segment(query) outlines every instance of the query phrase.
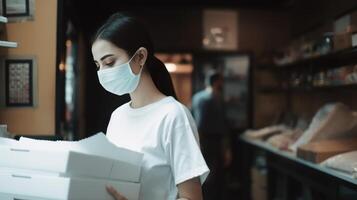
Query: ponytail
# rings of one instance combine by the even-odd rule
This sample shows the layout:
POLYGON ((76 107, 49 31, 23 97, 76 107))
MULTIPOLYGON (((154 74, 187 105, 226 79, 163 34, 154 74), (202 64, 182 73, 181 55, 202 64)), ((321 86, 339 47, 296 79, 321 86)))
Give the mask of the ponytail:
POLYGON ((171 96, 177 99, 176 92, 175 92, 171 77, 166 67, 162 61, 161 61, 153 55, 149 53, 147 62, 146 67, 157 89, 162 93, 167 96, 171 96))

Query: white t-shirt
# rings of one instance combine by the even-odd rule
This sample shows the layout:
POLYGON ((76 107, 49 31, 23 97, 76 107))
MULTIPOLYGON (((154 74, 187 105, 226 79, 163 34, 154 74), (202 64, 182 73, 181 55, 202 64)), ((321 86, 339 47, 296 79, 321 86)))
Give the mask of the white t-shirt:
POLYGON ((142 167, 140 200, 173 200, 177 198, 178 190, 176 185, 192 178, 200 176, 201 183, 204 182, 209 172, 208 168, 200 150, 197 128, 191 114, 187 108, 172 97, 166 97, 158 101, 140 108, 131 108, 130 102, 123 105, 118 108, 112 113, 107 132, 107 136, 110 141, 118 146, 144 153, 142 167))

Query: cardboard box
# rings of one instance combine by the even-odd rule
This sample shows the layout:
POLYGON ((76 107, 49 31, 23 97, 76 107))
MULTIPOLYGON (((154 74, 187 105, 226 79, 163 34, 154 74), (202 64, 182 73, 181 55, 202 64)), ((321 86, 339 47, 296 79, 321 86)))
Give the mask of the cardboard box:
POLYGON ((129 200, 138 200, 140 191, 140 183, 134 183, 108 180, 102 179, 80 178, 55 177, 51 176, 36 175, 24 173, 10 173, 7 171, 0 171, 0 197, 15 199, 38 200, 46 199, 57 200, 110 200, 114 199, 106 192, 106 185, 110 185, 114 187, 129 200))
POLYGON ((339 154, 350 151, 357 150, 357 138, 352 138, 348 139, 325 140, 311 143, 300 146, 297 151, 297 157, 316 163, 320 163, 328 158, 333 156, 339 154))
POLYGON ((357 32, 353 32, 355 33, 352 33, 352 47, 356 47, 357 45, 357 32))
POLYGON ((337 51, 347 49, 352 47, 352 37, 351 33, 347 32, 345 33, 335 34, 334 37, 334 50, 337 51))
POLYGON ((352 33, 353 33, 357 32, 357 11, 354 11, 342 17, 335 21, 335 26, 334 30, 335 34, 334 39, 334 47, 335 51, 342 50, 344 49, 353 47, 352 42, 352 33))
POLYGON ((351 13, 351 32, 356 32, 357 30, 357 11, 355 11, 351 13))

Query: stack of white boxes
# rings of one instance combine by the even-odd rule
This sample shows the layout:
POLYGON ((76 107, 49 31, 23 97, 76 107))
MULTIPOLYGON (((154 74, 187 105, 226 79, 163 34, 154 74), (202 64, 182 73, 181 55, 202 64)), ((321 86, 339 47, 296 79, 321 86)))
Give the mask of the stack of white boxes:
POLYGON ((109 185, 113 186, 129 200, 139 200, 140 182, 139 184, 141 170, 142 154, 125 149, 119 148, 108 141, 103 133, 88 138, 77 142, 57 142, 33 140, 26 138, 22 138, 18 141, 2 138, 0 138, 0 200, 24 199, 29 200, 95 200, 109 200, 114 199, 106 192, 106 186, 109 185))

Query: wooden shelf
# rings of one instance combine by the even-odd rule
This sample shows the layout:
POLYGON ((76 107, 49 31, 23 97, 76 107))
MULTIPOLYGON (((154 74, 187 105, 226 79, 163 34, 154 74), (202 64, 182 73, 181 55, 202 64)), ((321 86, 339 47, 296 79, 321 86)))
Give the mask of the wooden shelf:
MULTIPOLYGON (((19 45, 15 42, 8 41, 4 41, 0 40, 0 47, 15 48, 19 45)), ((0 16, 0 23, 6 23, 8 22, 8 18, 3 16, 0 16)))
POLYGON ((4 47, 15 48, 19 45, 15 42, 5 41, 4 41, 0 41, 0 47, 4 47))
POLYGON ((258 91, 262 93, 285 93, 289 91, 287 88, 273 87, 262 87, 264 88, 259 88, 258 91))
POLYGON ((313 181, 317 184, 322 184, 324 187, 324 182, 322 177, 331 183, 335 183, 336 188, 338 188, 338 185, 345 186, 354 190, 357 191, 357 179, 353 178, 351 175, 322 166, 299 158, 295 154, 286 151, 282 151, 267 144, 261 141, 251 140, 241 135, 240 139, 243 143, 241 144, 248 145, 253 151, 258 150, 263 151, 267 153, 269 166, 279 167, 281 173, 287 173, 293 178, 297 180, 303 184, 313 181), (309 176, 315 176, 322 178, 316 179, 309 176), (308 172, 307 175, 303 173, 308 172), (288 166, 291 166, 290 170, 288 166), (278 164, 279 166, 275 165, 278 164))
POLYGON ((257 65, 256 65, 255 69, 260 70, 276 70, 280 68, 281 67, 278 67, 274 64, 259 64, 257 65))
POLYGON ((322 86, 304 87, 296 87, 288 88, 270 87, 264 87, 259 89, 259 92, 266 93, 277 93, 296 92, 307 92, 326 91, 334 90, 347 89, 357 89, 357 83, 353 84, 348 84, 329 86, 322 86))
POLYGON ((320 91, 327 90, 332 90, 347 89, 357 89, 357 85, 356 83, 354 84, 345 84, 341 85, 329 86, 316 86, 310 89, 315 91, 318 90, 322 90, 320 91))
POLYGON ((0 23, 8 23, 8 19, 6 17, 2 16, 0 16, 0 23))
POLYGON ((316 71, 328 69, 338 68, 347 65, 357 64, 357 47, 351 48, 335 52, 333 52, 323 55, 315 57, 299 60, 294 62, 281 65, 270 64, 258 65, 255 69, 262 70, 300 70, 300 71, 304 70, 308 70, 310 69, 316 71))

